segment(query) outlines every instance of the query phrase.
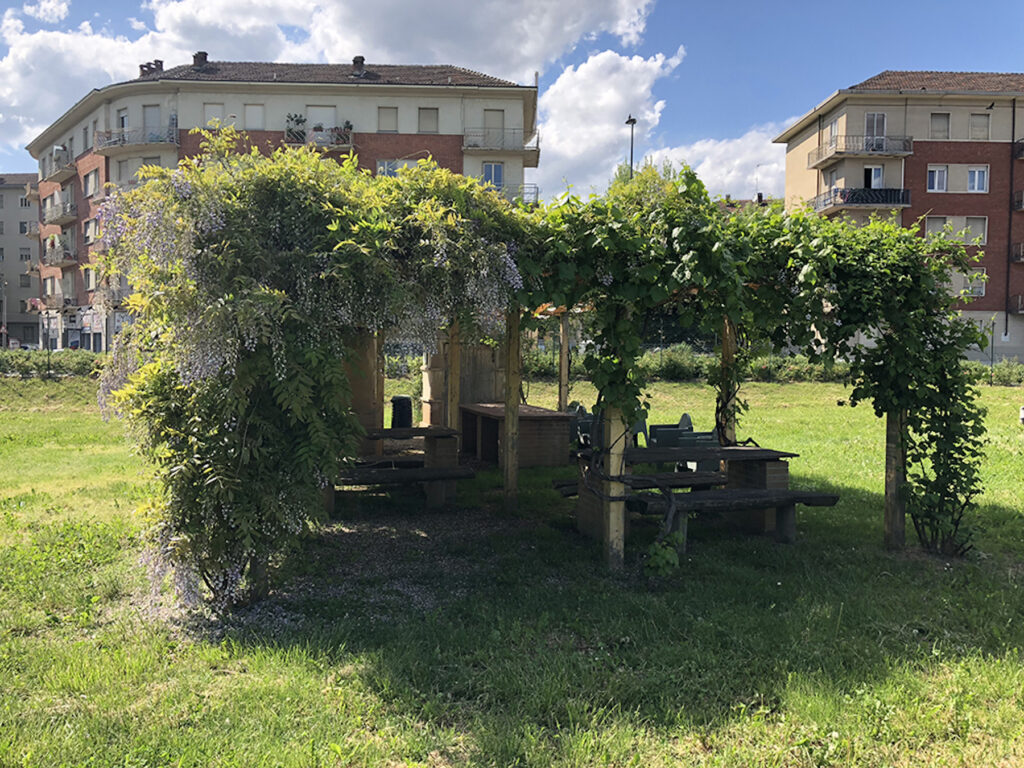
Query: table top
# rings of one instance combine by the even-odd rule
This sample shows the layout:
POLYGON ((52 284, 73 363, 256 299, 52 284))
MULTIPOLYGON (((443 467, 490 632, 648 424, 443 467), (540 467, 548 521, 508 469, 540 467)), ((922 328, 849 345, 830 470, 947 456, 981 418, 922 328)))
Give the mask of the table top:
MULTIPOLYGON (((533 419, 571 420, 572 414, 525 404, 519 404, 519 418, 528 420, 533 419)), ((501 403, 473 403, 473 404, 460 404, 460 410, 482 416, 503 420, 505 416, 505 405, 501 403)))
MULTIPOLYGON (((795 453, 750 446, 689 445, 689 446, 647 448, 643 447, 629 447, 625 449, 625 461, 630 464, 646 463, 699 461, 712 460, 745 461, 766 461, 798 457, 795 453)), ((582 458, 589 458, 591 452, 587 450, 579 453, 582 458)))
POLYGON ((394 428, 374 429, 366 430, 365 438, 374 440, 385 439, 406 439, 414 437, 440 437, 455 436, 459 434, 458 430, 452 428, 437 426, 428 426, 426 427, 394 428))

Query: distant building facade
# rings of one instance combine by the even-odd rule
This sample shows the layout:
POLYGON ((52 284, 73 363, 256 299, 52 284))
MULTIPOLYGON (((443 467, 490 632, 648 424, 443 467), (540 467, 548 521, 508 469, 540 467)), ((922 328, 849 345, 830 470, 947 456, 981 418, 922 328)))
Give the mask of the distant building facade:
POLYGON ((189 131, 215 120, 245 130, 254 144, 267 152, 283 144, 313 144, 337 159, 354 151, 361 167, 378 174, 394 174, 399 167, 429 156, 445 168, 490 182, 508 197, 536 201, 539 190, 524 180, 524 169, 538 167, 539 147, 536 126, 537 89, 450 65, 373 65, 356 56, 351 65, 236 62, 211 61, 200 51, 191 64, 164 70, 161 60, 142 64, 138 79, 91 91, 29 144, 28 150, 38 162, 39 240, 41 244, 39 328, 53 348, 74 347, 104 350, 127 317, 122 305, 128 286, 103 284, 96 265, 100 244, 97 219, 107 184, 130 185, 144 163, 169 167, 199 151, 200 138, 189 131))
POLYGON ((966 287, 975 298, 963 313, 982 324, 996 323, 993 341, 995 356, 1024 356, 1024 74, 887 71, 833 94, 773 140, 786 145, 785 199, 787 208, 806 205, 825 215, 844 215, 858 220, 896 210, 904 226, 912 226, 923 217, 925 231, 938 231, 950 224, 955 231, 969 230, 971 240, 980 238, 983 260, 957 289, 966 287))
POLYGON ((5 329, 0 327, 0 344, 10 345, 10 340, 16 340, 15 346, 40 344, 39 325, 33 304, 39 296, 38 268, 39 244, 38 198, 33 191, 36 180, 35 174, 0 174, 0 290, 0 302, 7 306, 0 308, 0 325, 6 324, 5 329))

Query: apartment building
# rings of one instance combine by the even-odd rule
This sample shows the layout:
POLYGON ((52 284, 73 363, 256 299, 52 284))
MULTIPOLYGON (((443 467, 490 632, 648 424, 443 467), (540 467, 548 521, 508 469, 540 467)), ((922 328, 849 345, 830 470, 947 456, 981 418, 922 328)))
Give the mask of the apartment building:
POLYGON ((808 205, 823 215, 841 215, 860 220, 897 211, 904 227, 923 219, 926 231, 938 231, 950 225, 955 232, 968 231, 970 240, 979 239, 983 256, 973 274, 957 279, 956 289, 966 287, 974 297, 963 313, 990 328, 994 322, 993 346, 996 357, 1024 355, 1024 137, 1024 74, 911 71, 886 71, 849 88, 835 92, 773 140, 786 145, 785 201, 787 208, 808 205))
POLYGON ((191 63, 165 70, 160 60, 141 64, 139 78, 90 91, 26 147, 39 164, 40 238, 42 245, 40 327, 52 346, 106 349, 128 316, 120 306, 128 287, 106 285, 96 268, 99 247, 97 216, 107 185, 130 185, 143 164, 170 166, 198 152, 200 137, 190 134, 191 128, 208 126, 213 120, 245 131, 254 145, 267 152, 281 145, 315 144, 330 159, 356 154, 361 167, 378 174, 394 174, 398 168, 429 156, 449 170, 486 180, 509 197, 535 201, 539 190, 525 181, 525 169, 538 167, 539 147, 536 125, 537 89, 450 65, 373 65, 357 55, 350 65, 210 61, 205 52, 198 52, 191 63))
POLYGON ((38 199, 33 190, 36 180, 35 174, 0 174, 0 346, 39 345, 39 324, 32 305, 40 294, 37 272, 32 269, 38 265, 39 247, 38 199))

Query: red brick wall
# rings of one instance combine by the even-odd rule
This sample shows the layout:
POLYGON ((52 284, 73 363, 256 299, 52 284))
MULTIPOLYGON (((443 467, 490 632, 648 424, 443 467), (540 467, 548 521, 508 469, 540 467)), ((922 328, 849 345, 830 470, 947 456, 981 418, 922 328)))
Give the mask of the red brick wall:
POLYGON ((906 158, 904 187, 911 191, 911 206, 903 211, 903 224, 908 227, 923 215, 966 216, 988 216, 987 244, 981 249, 985 255, 979 266, 984 266, 989 277, 985 296, 972 302, 968 308, 977 311, 1004 311, 1007 280, 1012 294, 1024 293, 1024 265, 1007 263, 1008 245, 1024 241, 1024 212, 1011 212, 1010 163, 1016 163, 1014 186, 1024 190, 1024 162, 1011 160, 1011 145, 1003 142, 962 142, 914 141, 914 154, 906 158), (929 164, 976 164, 989 166, 989 190, 988 194, 968 193, 928 193, 927 188, 927 168, 929 164), (1008 219, 1012 219, 1013 232, 1008 244, 1007 238, 1008 219))

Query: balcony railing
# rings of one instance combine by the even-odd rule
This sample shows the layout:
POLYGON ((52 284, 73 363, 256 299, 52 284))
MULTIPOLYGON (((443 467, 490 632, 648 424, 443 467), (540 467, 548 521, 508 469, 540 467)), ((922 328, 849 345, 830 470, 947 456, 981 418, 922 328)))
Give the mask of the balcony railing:
POLYGON ((287 120, 285 130, 285 144, 310 144, 316 146, 328 148, 350 148, 352 144, 352 138, 353 128, 350 123, 340 126, 325 128, 306 128, 305 124, 287 120))
POLYGON ((466 127, 463 142, 465 149, 520 151, 535 151, 539 149, 539 136, 535 133, 527 144, 523 129, 505 129, 474 127, 466 127))
POLYGON ((49 157, 49 161, 50 167, 49 172, 45 177, 43 181, 61 183, 71 178, 77 172, 75 163, 70 151, 62 147, 58 149, 55 149, 49 157))
POLYGON ((22 233, 28 238, 34 240, 38 240, 39 234, 39 222, 32 220, 27 222, 23 232, 22 233))
POLYGON ((887 207, 905 207, 910 205, 910 190, 900 189, 834 188, 823 194, 816 196, 811 202, 812 207, 815 212, 821 212, 831 208, 842 207, 882 208, 887 207))
POLYGON ((122 148, 136 147, 140 145, 163 144, 171 144, 176 145, 178 141, 178 133, 176 125, 172 125, 165 128, 152 128, 118 129, 95 132, 94 149, 98 154, 113 154, 122 148))
POLYGON ((75 306, 75 300, 71 297, 67 297, 60 293, 57 294, 47 295, 42 298, 42 305, 47 309, 62 309, 75 306))
POLYGON ((46 244, 43 254, 42 262, 45 266, 60 267, 77 264, 77 255, 71 242, 70 238, 63 236, 52 236, 53 239, 48 238, 46 244))
POLYGON ((39 200, 38 188, 35 182, 28 182, 25 186, 25 198, 31 202, 38 202, 39 200))
POLYGON ((60 225, 73 222, 77 217, 77 204, 73 201, 68 201, 44 208, 43 217, 44 223, 48 225, 60 225))
POLYGON ((1010 302, 1008 308, 1008 312, 1012 314, 1024 314, 1024 295, 1019 294, 1010 296, 1010 302))
POLYGON ((836 155, 849 156, 898 156, 911 154, 913 150, 913 138, 906 136, 882 136, 843 135, 833 137, 824 144, 811 151, 808 156, 808 168, 814 168, 836 155))

